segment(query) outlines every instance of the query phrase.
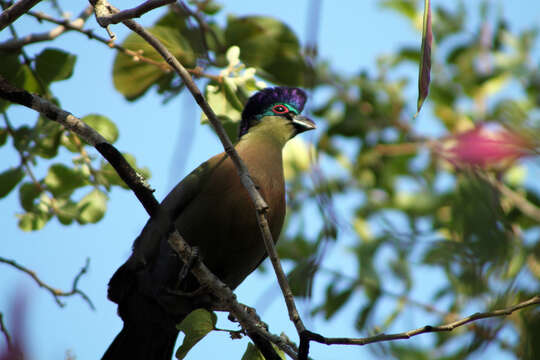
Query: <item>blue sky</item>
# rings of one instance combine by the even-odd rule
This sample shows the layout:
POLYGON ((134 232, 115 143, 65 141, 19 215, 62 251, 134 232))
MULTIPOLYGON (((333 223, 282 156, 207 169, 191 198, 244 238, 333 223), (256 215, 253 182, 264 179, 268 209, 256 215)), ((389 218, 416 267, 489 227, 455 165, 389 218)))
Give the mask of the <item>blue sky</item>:
MULTIPOLYGON (((87 257, 91 258, 90 272, 80 282, 80 286, 94 302, 97 310, 93 311, 78 297, 65 299, 67 307, 59 308, 48 293, 38 287, 27 275, 0 263, 0 311, 6 314, 15 292, 23 292, 28 298, 27 329, 32 359, 61 359, 69 348, 79 360, 99 358, 121 327, 114 304, 106 300, 106 285, 112 273, 128 256, 131 244, 148 218, 145 212, 131 192, 115 189, 109 195, 108 212, 102 221, 94 225, 64 227, 54 219, 41 231, 29 233, 19 231, 15 214, 20 209, 16 192, 0 201, 1 248, 3 257, 11 258, 32 269, 48 284, 66 290, 70 288, 73 277, 84 263, 87 257)), ((161 200, 173 185, 192 169, 212 155, 222 151, 221 145, 206 127, 198 125, 199 111, 193 107, 191 99, 183 96, 165 105, 151 92, 141 100, 133 103, 127 102, 113 89, 111 75, 114 51, 79 34, 67 33, 58 38, 53 46, 68 49, 79 56, 72 79, 53 85, 53 92, 61 99, 62 107, 80 117, 95 112, 108 116, 116 122, 120 130, 120 137, 115 146, 136 156, 139 164, 148 167, 152 173, 151 184, 156 190, 156 197, 161 200), (190 146, 186 146, 188 128, 193 130, 190 146)), ((391 52, 404 45, 419 46, 420 36, 407 21, 390 12, 381 10, 375 0, 353 1, 323 1, 319 39, 319 55, 344 73, 355 73, 364 69, 373 69, 378 55, 391 52)), ((286 309, 273 276, 256 272, 236 290, 240 302, 257 307, 263 296, 267 305, 260 313, 274 334, 284 332, 296 340, 294 328, 288 320, 286 309)), ((306 37, 308 1, 251 1, 227 0, 224 12, 240 15, 257 14, 271 15, 287 23, 303 41, 306 37)), ((247 344, 246 340, 231 341, 226 334, 215 332, 199 344, 189 355, 191 359, 209 359, 217 350, 227 358, 239 359, 247 344)), ((351 327, 351 312, 359 309, 353 301, 328 324, 318 318, 305 320, 310 328, 329 336, 367 336, 351 327)), ((512 25, 520 29, 540 22, 540 3, 534 0, 521 0, 518 7, 513 1, 502 1, 512 25)), ((365 347, 331 347, 312 345, 312 356, 317 359, 352 358, 373 358, 365 347)), ((343 271, 353 270, 354 265, 345 247, 336 247, 328 261, 343 267, 343 271)), ((15 125, 35 122, 36 114, 29 110, 13 107, 8 114, 15 125)), ((19 163, 18 156, 7 145, 0 149, 0 171, 19 163)), ((421 326, 430 321, 428 317, 417 318, 414 313, 400 321, 401 331, 421 326)), ((33 20, 23 19, 15 25, 21 35, 43 30, 33 20)), ((87 2, 59 1, 65 9, 77 15, 87 2)), ((142 18, 140 22, 149 26, 162 12, 158 11, 142 18)), ((128 34, 122 25, 112 27, 121 40, 128 34)), ((410 104, 415 104, 415 81, 408 90, 410 104)), ((421 281, 437 282, 439 274, 425 274, 421 281)), ((114 1, 118 8, 132 7, 134 1, 114 1)), ((220 315, 219 328, 236 328, 220 315)), ((416 344, 429 345, 430 336, 413 339, 416 344)), ((45 46, 35 44, 28 51, 36 54, 45 46)), ((46 166, 38 166, 36 172, 42 175, 46 170, 46 166)), ((9 36, 4 30, 0 35, 0 42, 9 36)), ((89 26, 100 31, 92 18, 89 26)), ((415 69, 405 69, 415 79, 415 69)), ((49 10, 45 3, 36 9, 49 10)), ((64 152, 62 161, 71 161, 64 152)), ((497 358, 505 359, 504 354, 496 353, 497 358)), ((345 243, 352 239, 342 238, 345 243)))

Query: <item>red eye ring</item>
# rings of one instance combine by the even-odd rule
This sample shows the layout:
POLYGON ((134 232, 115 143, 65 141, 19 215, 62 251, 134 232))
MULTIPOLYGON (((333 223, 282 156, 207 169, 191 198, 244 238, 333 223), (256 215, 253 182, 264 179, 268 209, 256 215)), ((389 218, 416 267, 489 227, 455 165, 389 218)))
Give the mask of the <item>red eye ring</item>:
POLYGON ((284 114, 288 112, 290 110, 287 107, 281 104, 279 104, 274 106, 273 105, 272 111, 277 114, 284 114))

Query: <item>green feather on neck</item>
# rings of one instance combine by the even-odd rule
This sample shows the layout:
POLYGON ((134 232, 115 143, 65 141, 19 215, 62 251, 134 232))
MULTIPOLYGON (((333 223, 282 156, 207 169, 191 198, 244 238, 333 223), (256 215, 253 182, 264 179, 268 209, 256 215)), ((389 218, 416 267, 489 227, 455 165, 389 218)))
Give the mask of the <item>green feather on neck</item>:
POLYGON ((239 143, 259 143, 271 141, 281 148, 285 145, 287 141, 291 139, 294 135, 295 130, 291 122, 287 119, 280 116, 269 116, 261 117, 258 123, 250 128, 248 132, 241 138, 239 143))

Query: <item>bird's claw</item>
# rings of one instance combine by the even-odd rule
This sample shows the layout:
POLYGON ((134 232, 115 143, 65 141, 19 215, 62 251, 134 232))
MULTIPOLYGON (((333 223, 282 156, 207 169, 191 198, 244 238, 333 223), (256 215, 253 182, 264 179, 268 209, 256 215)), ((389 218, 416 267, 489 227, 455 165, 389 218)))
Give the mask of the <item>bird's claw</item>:
POLYGON ((197 290, 186 292, 188 291, 183 291, 174 289, 166 288, 165 291, 168 295, 173 295, 183 297, 195 298, 201 296, 201 293, 202 294, 206 293, 206 289, 204 287, 200 287, 196 289, 197 290))
MULTIPOLYGON (((240 305, 244 307, 244 311, 246 312, 255 318, 258 326, 264 327, 267 331, 269 329, 269 325, 264 322, 261 319, 256 312, 255 308, 253 308, 243 304, 240 305)), ((228 317, 228 319, 232 322, 238 322, 238 321, 235 316, 231 313, 230 313, 228 317)))
POLYGON ((177 281, 175 285, 175 288, 179 288, 182 283, 185 279, 193 267, 196 261, 199 260, 199 251, 198 247, 194 246, 193 245, 191 253, 187 262, 183 266, 178 275, 178 277, 177 281))

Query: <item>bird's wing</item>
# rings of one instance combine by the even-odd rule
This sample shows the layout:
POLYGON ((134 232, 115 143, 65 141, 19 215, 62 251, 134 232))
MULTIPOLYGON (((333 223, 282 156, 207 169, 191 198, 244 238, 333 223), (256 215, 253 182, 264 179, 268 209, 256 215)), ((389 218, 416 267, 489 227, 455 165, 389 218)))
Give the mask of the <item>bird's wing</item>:
POLYGON ((205 186, 214 172, 227 157, 225 154, 219 154, 205 162, 195 169, 178 184, 171 191, 162 202, 159 213, 148 221, 138 238, 135 241, 133 247, 134 254, 138 257, 145 263, 152 262, 157 253, 161 238, 168 234, 176 219, 181 213, 197 196, 205 186))
POLYGON ((154 262, 159 257, 160 245, 163 240, 170 232, 175 220, 181 213, 197 196, 206 185, 212 174, 227 157, 224 153, 215 156, 202 164, 194 170, 178 184, 173 189, 165 198, 162 202, 157 214, 150 218, 143 229, 140 234, 135 240, 133 246, 133 251, 130 257, 115 273, 109 282, 108 297, 113 301, 118 302, 130 288, 134 280, 134 273, 143 269, 154 262))

